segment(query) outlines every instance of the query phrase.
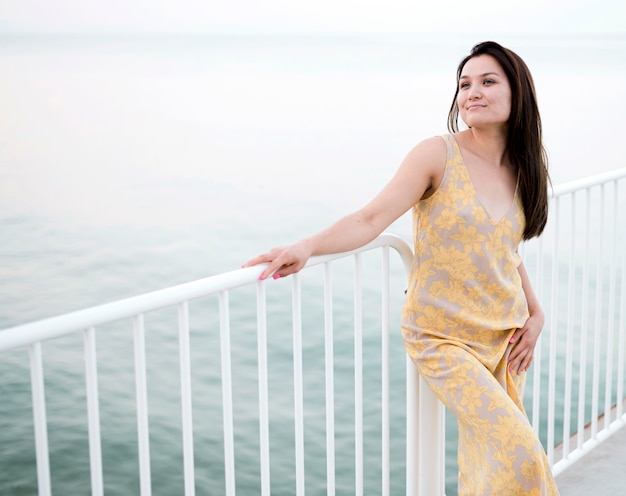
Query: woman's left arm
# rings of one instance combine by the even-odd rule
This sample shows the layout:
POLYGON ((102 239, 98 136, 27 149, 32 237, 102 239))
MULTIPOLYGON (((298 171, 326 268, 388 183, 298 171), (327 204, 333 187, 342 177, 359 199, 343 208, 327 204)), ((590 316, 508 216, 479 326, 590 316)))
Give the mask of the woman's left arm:
POLYGON ((508 359, 508 367, 511 373, 515 373, 520 374, 528 369, 533 359, 535 346, 544 325, 545 319, 544 314, 538 299, 533 291, 531 283, 522 261, 518 267, 518 271, 520 275, 522 283, 522 287, 528 304, 529 316, 523 327, 516 330, 510 341, 515 344, 508 359))

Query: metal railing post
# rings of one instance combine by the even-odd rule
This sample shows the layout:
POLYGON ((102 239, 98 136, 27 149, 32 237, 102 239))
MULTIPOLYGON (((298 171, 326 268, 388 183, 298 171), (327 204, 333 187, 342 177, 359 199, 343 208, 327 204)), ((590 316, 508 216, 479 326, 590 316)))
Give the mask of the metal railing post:
POLYGON ((418 451, 418 468, 417 472, 418 482, 418 496, 443 496, 445 492, 445 468, 443 464, 445 445, 445 434, 444 409, 443 405, 421 377, 418 380, 418 451))
POLYGON ((407 354, 406 361, 406 407, 407 411, 406 416, 406 496, 418 496, 419 492, 419 458, 420 454, 419 445, 418 419, 419 405, 419 375, 415 366, 411 359, 407 354))

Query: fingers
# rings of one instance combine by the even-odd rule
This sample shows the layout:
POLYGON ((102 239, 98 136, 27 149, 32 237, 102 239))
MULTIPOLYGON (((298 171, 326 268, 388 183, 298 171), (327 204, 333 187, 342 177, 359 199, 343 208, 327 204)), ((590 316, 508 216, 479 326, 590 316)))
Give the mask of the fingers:
POLYGON ((507 365, 510 373, 515 373, 519 375, 523 372, 527 371, 531 364, 534 356, 534 350, 543 325, 543 318, 530 316, 523 327, 515 330, 510 339, 513 346, 509 356, 507 365))
MULTIPOLYGON (((290 275, 294 273, 298 272, 301 267, 298 266, 294 263, 280 266, 273 272, 272 278, 276 279, 290 275)), ((269 266, 267 270, 267 277, 272 274, 272 270, 269 266)), ((264 273, 261 277, 262 277, 266 274, 264 273)))
POLYGON ((241 267, 244 268, 250 267, 264 263, 270 262, 272 258, 269 258, 269 254, 264 254, 256 257, 244 263, 241 267))
POLYGON ((259 280, 264 280, 271 276, 275 279, 277 279, 287 274, 285 273, 279 273, 279 270, 283 269, 284 265, 277 261, 277 259, 270 259, 268 260, 266 259, 258 263, 264 263, 269 262, 267 266, 263 271, 259 277, 259 280))
POLYGON ((531 352, 527 354, 527 355, 523 360, 520 366, 520 370, 524 372, 526 372, 529 368, 531 364, 533 359, 534 354, 531 350, 531 352))
POLYGON ((300 270, 304 264, 298 257, 290 253, 289 249, 285 248, 274 248, 269 252, 256 257, 243 264, 241 268, 244 268, 266 263, 268 264, 259 277, 259 280, 264 280, 270 276, 276 279, 292 274, 300 270))
POLYGON ((516 343, 520 338, 523 332, 523 328, 518 328, 514 333, 510 339, 510 343, 516 343))
POLYGON ((265 263, 270 263, 276 258, 278 253, 282 248, 273 248, 268 252, 257 256, 251 259, 244 263, 241 267, 244 268, 250 267, 265 263))
POLYGON ((262 273, 259 278, 259 280, 263 280, 271 276, 275 279, 291 274, 296 270, 290 270, 294 264, 294 263, 288 255, 285 250, 272 250, 269 255, 268 260, 269 264, 262 273))
POLYGON ((518 329, 510 340, 513 344, 513 348, 509 356, 508 363, 507 365, 510 373, 519 375, 520 374, 527 371, 532 361, 534 353, 534 345, 535 344, 524 338, 523 330, 518 334, 518 329))
POLYGON ((510 373, 519 375, 522 373, 527 371, 532 361, 533 355, 533 350, 530 348, 525 348, 518 350, 517 354, 509 358, 508 367, 510 373))

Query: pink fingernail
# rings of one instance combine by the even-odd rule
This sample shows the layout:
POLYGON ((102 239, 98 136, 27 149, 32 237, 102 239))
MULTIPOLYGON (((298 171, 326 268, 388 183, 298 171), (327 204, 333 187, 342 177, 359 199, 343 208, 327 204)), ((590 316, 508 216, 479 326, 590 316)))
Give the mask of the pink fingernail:
POLYGON ((261 274, 258 279, 261 281, 264 280, 263 274, 261 274))
POLYGON ((510 343, 514 343, 515 341, 516 340, 512 337, 511 339, 510 337, 510 343))
POLYGON ((274 274, 273 279, 276 280, 280 278, 281 277, 280 274, 274 274))

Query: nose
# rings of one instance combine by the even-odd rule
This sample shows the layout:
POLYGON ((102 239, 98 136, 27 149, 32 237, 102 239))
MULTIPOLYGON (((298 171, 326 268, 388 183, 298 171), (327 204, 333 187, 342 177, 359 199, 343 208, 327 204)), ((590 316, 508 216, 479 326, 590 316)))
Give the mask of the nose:
POLYGON ((480 90, 480 86, 472 84, 469 89, 468 92, 468 98, 472 100, 479 99, 482 95, 480 90))

